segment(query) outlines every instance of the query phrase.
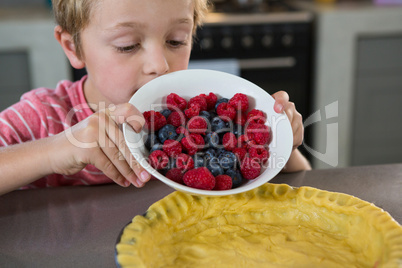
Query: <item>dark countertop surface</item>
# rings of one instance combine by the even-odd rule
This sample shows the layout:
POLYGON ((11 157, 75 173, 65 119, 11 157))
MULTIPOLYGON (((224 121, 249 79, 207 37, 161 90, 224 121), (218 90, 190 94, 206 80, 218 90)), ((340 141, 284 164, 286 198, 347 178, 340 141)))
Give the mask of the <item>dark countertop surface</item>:
MULTIPOLYGON (((16 191, 0 196, 0 267, 116 267, 114 257, 114 247, 119 234, 122 229, 135 215, 144 213, 150 205, 175 190, 158 181, 150 181, 145 187, 138 189, 134 187, 124 188, 117 185, 63 187, 20 191, 16 191)), ((288 174, 280 174, 269 182, 276 183, 284 183, 294 186, 312 186, 320 189, 350 194, 372 203, 390 213, 397 222, 402 223, 402 164, 383 165, 317 170, 288 174)))

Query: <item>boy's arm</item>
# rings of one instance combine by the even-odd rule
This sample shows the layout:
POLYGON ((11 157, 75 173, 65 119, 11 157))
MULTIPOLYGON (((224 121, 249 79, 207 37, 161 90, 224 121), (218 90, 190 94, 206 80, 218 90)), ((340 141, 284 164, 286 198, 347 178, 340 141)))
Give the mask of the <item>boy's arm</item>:
POLYGON ((52 139, 50 138, 43 139, 0 148, 0 195, 19 188, 47 175, 51 174, 51 168, 49 158, 50 154, 51 156, 48 139, 52 139))
POLYGON ((293 150, 287 163, 285 166, 282 170, 282 172, 288 173, 300 171, 305 170, 312 170, 311 166, 309 162, 302 154, 298 149, 294 149, 296 150, 293 150))
POLYGON ((125 187, 131 184, 141 187, 150 179, 150 175, 131 156, 119 126, 124 122, 129 123, 137 132, 142 128, 143 120, 142 114, 133 106, 127 103, 103 110, 98 112, 63 132, 48 138, 0 148, 0 195, 30 183, 44 176, 55 173, 66 175, 74 174, 81 170, 88 164, 93 165, 118 184, 125 187))

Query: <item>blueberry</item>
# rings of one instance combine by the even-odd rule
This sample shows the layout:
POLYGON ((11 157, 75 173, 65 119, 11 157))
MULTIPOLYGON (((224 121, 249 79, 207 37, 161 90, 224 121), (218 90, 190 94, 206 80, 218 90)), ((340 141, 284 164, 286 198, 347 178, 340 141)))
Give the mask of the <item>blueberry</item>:
POLYGON ((213 118, 215 117, 218 116, 216 112, 212 111, 209 111, 209 112, 211 116, 211 121, 212 119, 213 118))
POLYGON ((229 151, 225 151, 227 152, 220 153, 218 156, 219 162, 223 169, 228 170, 226 169, 231 169, 235 168, 237 160, 236 155, 233 153, 229 151))
POLYGON ((206 134, 204 138, 205 145, 208 147, 217 148, 219 144, 220 139, 218 134, 215 132, 211 132, 207 134, 206 134))
POLYGON ((228 169, 230 170, 226 170, 225 174, 230 176, 232 179, 232 188, 234 188, 240 186, 242 182, 243 178, 239 170, 238 170, 228 169))
POLYGON ((160 142, 156 134, 152 133, 148 135, 146 140, 145 142, 145 146, 149 151, 153 146, 154 145, 160 143, 160 142))
POLYGON ((171 113, 172 111, 168 109, 165 109, 161 111, 161 114, 167 119, 171 113))
POLYGON ((150 152, 151 153, 156 150, 161 150, 163 149, 163 145, 161 143, 157 143, 155 144, 151 147, 150 152))
POLYGON ((226 98, 221 98, 219 99, 218 99, 215 105, 215 111, 217 109, 218 105, 225 102, 226 103, 230 100, 226 98))
POLYGON ((216 176, 224 174, 224 170, 223 169, 220 165, 219 160, 217 157, 212 157, 214 158, 211 158, 209 162, 208 162, 206 167, 207 167, 210 172, 216 177, 216 176))
POLYGON ((225 150, 221 145, 220 148, 216 149, 216 156, 220 156, 219 155, 227 152, 229 151, 225 150))
POLYGON ((194 168, 203 167, 207 166, 206 165, 206 162, 204 156, 205 158, 205 153, 203 152, 197 152, 197 153, 192 156, 192 157, 194 161, 194 168))
POLYGON ((178 135, 176 132, 176 127, 170 124, 167 124, 161 128, 158 132, 158 137, 161 143, 163 144, 166 140, 170 139, 174 140, 176 139, 178 135))
POLYGON ((234 124, 233 127, 233 131, 232 129, 233 135, 234 133, 236 137, 238 137, 244 134, 244 131, 242 126, 238 124, 234 124))
POLYGON ((204 158, 207 164, 212 158, 215 158, 217 156, 216 151, 215 149, 211 148, 210 148, 206 150, 204 156, 204 158))
POLYGON ((212 116, 210 112, 206 111, 200 111, 200 112, 199 116, 205 118, 207 122, 210 122, 212 118, 212 116))
POLYGON ((214 132, 219 132, 219 133, 223 131, 224 130, 226 130, 227 126, 225 122, 218 116, 217 116, 213 118, 212 117, 211 124, 211 130, 214 132))

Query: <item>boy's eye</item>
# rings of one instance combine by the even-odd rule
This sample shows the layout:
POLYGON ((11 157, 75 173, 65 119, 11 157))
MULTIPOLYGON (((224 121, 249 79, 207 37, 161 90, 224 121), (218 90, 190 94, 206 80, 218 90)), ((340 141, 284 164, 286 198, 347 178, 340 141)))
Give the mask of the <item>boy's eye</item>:
POLYGON ((185 41, 169 40, 167 42, 170 46, 175 47, 179 47, 187 44, 186 43, 185 41))
POLYGON ((135 44, 133 45, 122 47, 116 47, 117 51, 121 53, 129 53, 134 51, 139 48, 140 45, 139 44, 135 44))

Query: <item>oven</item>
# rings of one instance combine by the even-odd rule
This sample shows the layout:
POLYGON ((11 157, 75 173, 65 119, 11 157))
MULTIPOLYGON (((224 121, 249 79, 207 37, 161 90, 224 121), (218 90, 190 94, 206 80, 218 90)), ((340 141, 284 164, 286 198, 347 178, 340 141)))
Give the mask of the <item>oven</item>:
MULTIPOLYGON (((256 84, 271 94, 284 89, 290 96, 290 100, 296 104, 297 109, 302 115, 304 120, 312 113, 312 73, 313 69, 312 60, 313 17, 311 13, 296 10, 280 1, 261 1, 261 4, 252 9, 242 9, 235 5, 226 1, 215 2, 215 9, 206 19, 206 23, 197 32, 190 60, 189 68, 203 68, 224 71, 238 75, 256 84)), ((312 137, 306 128, 305 143, 310 144, 312 137)))

